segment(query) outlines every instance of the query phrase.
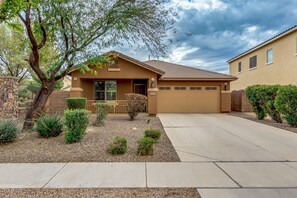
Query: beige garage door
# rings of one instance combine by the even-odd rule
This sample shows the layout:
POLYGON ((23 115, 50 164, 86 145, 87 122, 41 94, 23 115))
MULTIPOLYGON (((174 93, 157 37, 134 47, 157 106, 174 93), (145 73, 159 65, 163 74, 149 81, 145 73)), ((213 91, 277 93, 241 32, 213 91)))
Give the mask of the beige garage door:
POLYGON ((158 94, 158 113, 215 113, 220 112, 220 87, 216 86, 160 86, 158 94))

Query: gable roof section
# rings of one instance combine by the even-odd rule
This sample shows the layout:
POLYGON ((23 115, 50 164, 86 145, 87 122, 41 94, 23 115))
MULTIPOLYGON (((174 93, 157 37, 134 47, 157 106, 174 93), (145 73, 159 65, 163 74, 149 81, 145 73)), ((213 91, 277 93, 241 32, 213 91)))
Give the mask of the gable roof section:
POLYGON ((157 68, 153 67, 152 66, 133 58, 116 51, 111 51, 108 53, 115 53, 119 55, 117 56, 123 59, 133 63, 142 67, 149 70, 161 75, 165 74, 165 72, 157 68))
POLYGON ((294 26, 284 31, 269 39, 263 42, 248 50, 232 58, 227 61, 229 63, 234 61, 243 56, 260 48, 266 45, 267 45, 272 42, 283 37, 288 34, 297 30, 297 25, 294 26))
POLYGON ((151 66, 159 69, 166 72, 165 73, 165 74, 161 76, 160 80, 224 80, 231 81, 236 79, 238 78, 230 75, 209 71, 204 70, 186 66, 171 63, 157 60, 152 60, 150 61, 146 61, 145 63, 151 66))
MULTIPOLYGON (((160 75, 163 75, 165 72, 157 68, 151 66, 133 58, 125 55, 119 52, 115 51, 111 51, 104 54, 105 55, 109 53, 113 53, 117 54, 118 57, 123 59, 127 61, 135 64, 146 69, 156 73, 160 75)), ((71 75, 71 73, 79 69, 77 68, 76 68, 72 70, 67 74, 70 75, 71 75)))

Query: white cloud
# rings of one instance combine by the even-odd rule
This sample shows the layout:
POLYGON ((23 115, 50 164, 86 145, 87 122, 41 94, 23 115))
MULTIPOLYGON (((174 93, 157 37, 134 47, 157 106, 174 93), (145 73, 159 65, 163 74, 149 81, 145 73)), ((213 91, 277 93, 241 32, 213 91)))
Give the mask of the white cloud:
POLYGON ((192 53, 196 51, 197 50, 199 50, 199 48, 195 47, 190 47, 192 48, 186 47, 181 47, 177 48, 171 50, 173 51, 170 53, 168 58, 165 58, 162 60, 175 63, 180 63, 183 59, 183 57, 190 53, 192 53))
POLYGON ((174 5, 182 8, 183 9, 188 9, 205 10, 211 10, 209 9, 216 10, 223 10, 227 8, 227 4, 219 0, 172 0, 172 1, 174 5))
POLYGON ((260 26, 255 26, 249 26, 245 28, 244 29, 243 33, 240 37, 240 41, 247 44, 247 49, 253 47, 277 34, 277 31, 269 30, 263 31, 260 26))

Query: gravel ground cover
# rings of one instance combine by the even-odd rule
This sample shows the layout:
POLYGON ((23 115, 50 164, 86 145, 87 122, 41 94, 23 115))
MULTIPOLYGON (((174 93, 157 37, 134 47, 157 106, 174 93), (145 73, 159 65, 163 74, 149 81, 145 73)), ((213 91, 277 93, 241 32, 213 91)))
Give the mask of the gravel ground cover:
MULTIPOLYGON (((0 163, 35 163, 58 162, 179 162, 180 160, 175 150, 165 132, 159 119, 159 118, 148 118, 146 114, 139 114, 135 121, 130 121, 128 116, 124 114, 119 115, 109 115, 106 120, 104 126, 98 127, 92 126, 92 122, 96 119, 94 114, 90 119, 90 123, 85 137, 80 143, 68 144, 65 143, 63 134, 57 137, 51 138, 40 138, 36 132, 26 133, 20 133, 17 140, 11 143, 4 144, 0 145, 0 163), (161 129, 161 140, 154 145, 154 155, 148 156, 136 156, 137 142, 144 134, 144 130, 150 127, 156 129, 161 129), (108 145, 112 138, 117 135, 121 135, 127 138, 128 142, 128 151, 123 155, 113 156, 107 152, 108 145), (150 119, 150 124, 146 123, 148 119, 150 119)), ((19 126, 23 123, 20 121, 19 126)))
POLYGON ((5 198, 35 198, 40 197, 44 198, 67 197, 79 198, 83 197, 96 198, 94 197, 107 198, 119 198, 117 197, 126 198, 147 198, 151 197, 158 198, 200 198, 200 197, 196 189, 189 188, 187 189, 154 189, 144 188, 142 189, 0 189, 0 197, 5 198))
POLYGON ((297 128, 292 127, 285 122, 285 121, 282 123, 277 123, 271 119, 272 118, 267 117, 263 120, 258 120, 255 114, 255 113, 231 112, 230 115, 239 117, 243 118, 260 123, 264 124, 278 128, 292 132, 297 133, 297 128))

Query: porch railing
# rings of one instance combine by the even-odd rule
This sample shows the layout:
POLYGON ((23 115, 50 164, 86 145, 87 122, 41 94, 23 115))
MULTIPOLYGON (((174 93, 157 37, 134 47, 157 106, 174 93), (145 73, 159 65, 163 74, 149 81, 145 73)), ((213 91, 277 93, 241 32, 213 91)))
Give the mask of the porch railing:
MULTIPOLYGON (((112 109, 107 112, 110 113, 116 114, 123 113, 127 113, 127 100, 117 100, 113 101, 106 101, 106 103, 110 104, 112 107, 112 109)), ((87 100, 86 106, 86 110, 88 110, 92 112, 93 113, 97 112, 96 111, 95 103, 98 102, 102 102, 104 101, 92 100, 87 100)))
MULTIPOLYGON (((116 114, 127 113, 127 100, 116 100, 114 101, 105 101, 107 103, 111 105, 112 107, 112 109, 107 112, 109 113, 116 114)), ((92 112, 93 113, 97 112, 96 111, 95 103, 98 102, 102 102, 104 101, 95 100, 87 100, 86 106, 86 110, 88 110, 92 112)), ((147 108, 146 106, 144 112, 147 112, 147 108)))

